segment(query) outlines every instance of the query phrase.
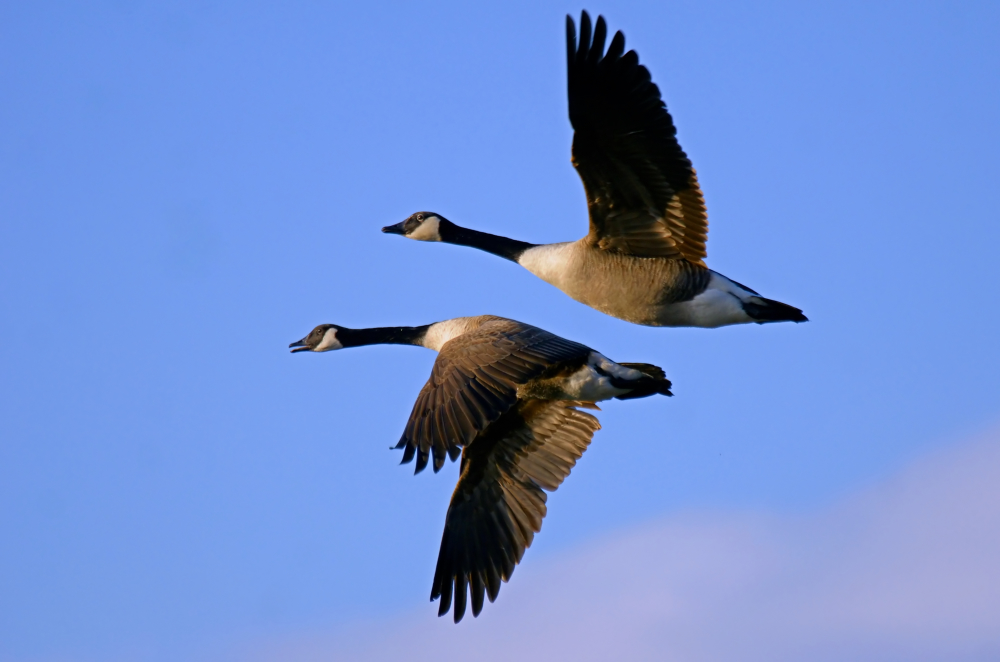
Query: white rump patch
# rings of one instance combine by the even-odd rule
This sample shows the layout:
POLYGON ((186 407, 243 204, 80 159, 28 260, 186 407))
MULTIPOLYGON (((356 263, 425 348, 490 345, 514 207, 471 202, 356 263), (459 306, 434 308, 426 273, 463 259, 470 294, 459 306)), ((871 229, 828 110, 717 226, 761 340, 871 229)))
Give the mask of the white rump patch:
POLYGON ((610 377, 597 372, 596 367, 620 379, 635 380, 642 377, 642 373, 637 370, 623 367, 597 352, 591 352, 587 364, 567 377, 562 387, 569 399, 591 402, 596 402, 605 400, 628 393, 630 389, 623 389, 612 386, 610 377))
POLYGON ((636 369, 625 367, 612 361, 598 352, 592 351, 589 361, 590 365, 597 367, 617 378, 631 381, 640 379, 644 376, 642 372, 636 369))
POLYGON ((439 232, 440 219, 435 214, 427 217, 416 229, 405 237, 421 241, 435 241, 440 242, 441 238, 439 232))
POLYGON ((321 352, 341 349, 343 347, 342 343, 338 340, 336 334, 337 330, 334 328, 330 328, 325 333, 321 342, 312 350, 316 352, 321 352))
POLYGON ((706 290, 689 301, 673 305, 678 309, 678 318, 684 320, 688 325, 707 328, 713 328, 728 325, 746 323, 754 321, 744 310, 742 302, 754 299, 755 295, 740 287, 720 274, 713 272, 706 290))

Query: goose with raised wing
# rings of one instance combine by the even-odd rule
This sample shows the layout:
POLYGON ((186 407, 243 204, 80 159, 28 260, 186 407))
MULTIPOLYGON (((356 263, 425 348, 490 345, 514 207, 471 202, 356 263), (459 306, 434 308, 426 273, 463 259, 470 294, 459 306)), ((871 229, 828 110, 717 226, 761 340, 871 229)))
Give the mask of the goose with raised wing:
POLYGON ((574 130, 572 161, 585 186, 589 211, 589 233, 579 241, 537 245, 458 226, 435 212, 417 212, 402 222, 381 230, 413 239, 470 246, 513 261, 576 300, 610 316, 641 325, 713 327, 753 322, 808 321, 800 309, 772 300, 708 268, 705 263, 708 224, 704 200, 694 168, 677 141, 675 126, 656 85, 634 51, 625 52, 624 35, 617 31, 605 52, 607 25, 600 15, 592 32, 589 14, 582 12, 579 41, 572 18, 567 17, 569 115, 574 130))
POLYGON ((537 533, 546 514, 546 490, 554 491, 566 478, 600 426, 594 416, 579 409, 597 409, 596 402, 613 398, 623 400, 660 394, 670 396, 670 382, 659 367, 647 364, 617 363, 590 348, 529 325, 495 316, 457 318, 424 326, 351 329, 332 324, 319 325, 303 339, 290 345, 293 352, 321 352, 374 344, 412 344, 439 351, 427 384, 421 389, 397 448, 403 450, 402 463, 416 459, 416 473, 424 469, 430 461, 437 472, 449 456, 454 460, 461 454, 460 476, 448 509, 430 599, 440 599, 439 615, 444 616, 454 605, 454 621, 460 622, 470 596, 473 615, 478 616, 487 597, 492 603, 537 533))

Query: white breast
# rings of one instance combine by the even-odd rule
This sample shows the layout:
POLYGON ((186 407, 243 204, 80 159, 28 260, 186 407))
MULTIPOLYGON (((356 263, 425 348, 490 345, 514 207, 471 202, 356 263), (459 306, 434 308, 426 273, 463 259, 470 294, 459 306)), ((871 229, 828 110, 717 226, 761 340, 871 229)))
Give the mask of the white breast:
POLYGON ((439 352, 442 346, 450 340, 478 328, 481 322, 480 318, 470 317, 460 317, 432 324, 429 328, 421 343, 425 347, 439 352))
POLYGON ((564 243, 546 244, 533 247, 523 252, 518 259, 519 264, 533 274, 545 281, 562 289, 575 257, 578 242, 562 242, 564 243))

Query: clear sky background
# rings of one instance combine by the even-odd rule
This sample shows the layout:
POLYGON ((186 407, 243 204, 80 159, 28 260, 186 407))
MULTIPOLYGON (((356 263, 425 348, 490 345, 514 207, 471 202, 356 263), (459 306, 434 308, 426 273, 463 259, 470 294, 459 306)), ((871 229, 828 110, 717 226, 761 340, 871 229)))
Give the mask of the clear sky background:
POLYGON ((503 260, 465 248, 409 242, 378 231, 420 209, 436 210, 460 224, 537 243, 575 239, 586 232, 586 198, 569 160, 563 20, 582 7, 561 2, 456 3, 1 3, 0 33, 0 660, 387 659, 399 653, 395 641, 496 651, 521 634, 539 656, 560 641, 569 649, 599 632, 574 614, 600 604, 607 636, 585 651, 629 651, 632 658, 692 660, 793 659, 811 646, 872 659, 915 659, 912 632, 943 633, 926 659, 996 659, 1000 618, 988 595, 1000 594, 1000 516, 988 504, 1000 502, 1000 368, 997 251, 1000 202, 1000 6, 994 3, 699 2, 617 2, 586 6, 625 34, 662 90, 705 191, 710 217, 709 266, 769 296, 799 306, 812 322, 709 330, 643 328, 601 316, 503 260), (426 602, 456 466, 414 477, 393 445, 435 357, 419 348, 384 347, 290 357, 286 346, 323 321, 356 327, 427 322, 483 312, 513 317, 592 346, 614 359, 661 364, 674 382, 676 398, 607 403, 594 444, 550 503, 546 525, 496 604, 456 628, 426 602), (632 613, 605 600, 614 577, 623 576, 622 603, 643 611, 645 638, 613 622, 632 613), (954 566, 968 571, 940 591, 914 589, 915 578, 946 577, 954 566), (863 626, 812 630, 788 615, 830 624, 832 612, 863 626), (718 630, 734 633, 735 649, 721 646, 718 630))

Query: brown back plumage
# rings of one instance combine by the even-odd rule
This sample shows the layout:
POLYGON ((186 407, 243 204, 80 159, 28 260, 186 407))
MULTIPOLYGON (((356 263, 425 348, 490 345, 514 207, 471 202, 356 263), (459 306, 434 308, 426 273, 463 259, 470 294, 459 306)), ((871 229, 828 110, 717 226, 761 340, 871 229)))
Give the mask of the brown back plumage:
POLYGON ((415 472, 422 471, 433 453, 435 472, 440 469, 449 454, 453 459, 484 430, 517 403, 517 387, 538 376, 558 362, 585 360, 591 350, 587 347, 526 324, 501 318, 487 318, 478 328, 448 341, 441 348, 429 380, 419 393, 403 434, 396 447, 404 449, 403 464, 417 458, 415 472))

